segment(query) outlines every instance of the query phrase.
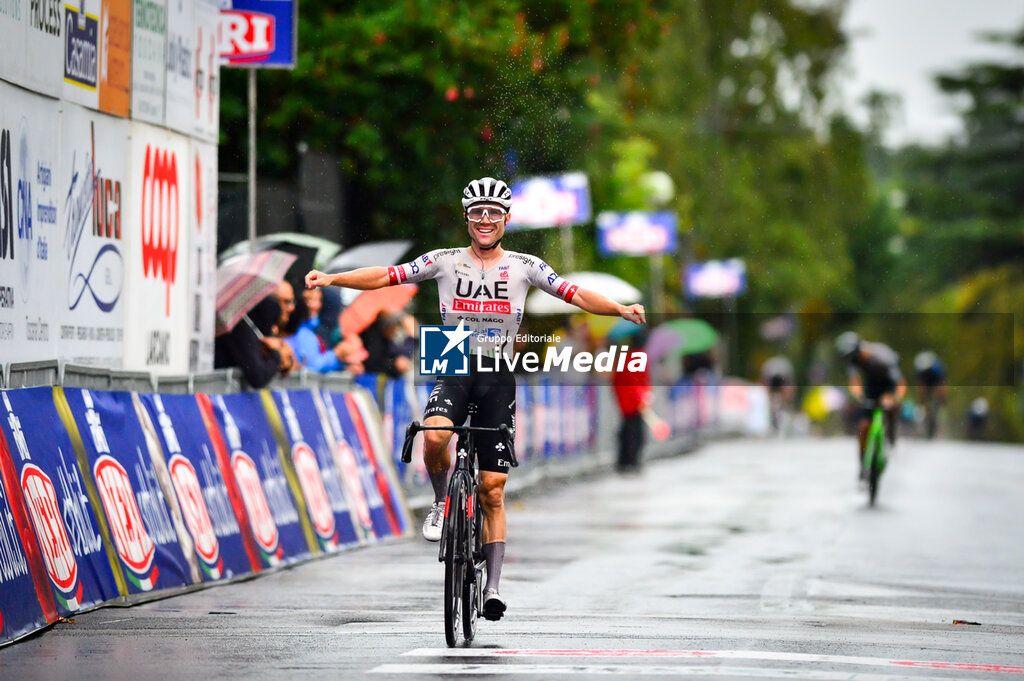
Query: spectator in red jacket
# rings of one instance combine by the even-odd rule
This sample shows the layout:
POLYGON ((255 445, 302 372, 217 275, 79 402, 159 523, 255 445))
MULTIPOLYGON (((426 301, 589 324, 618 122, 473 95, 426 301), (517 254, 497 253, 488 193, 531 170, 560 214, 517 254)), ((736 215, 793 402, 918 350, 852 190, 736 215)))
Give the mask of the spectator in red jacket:
MULTIPOLYGON (((619 442, 617 468, 619 472, 637 472, 641 465, 641 455, 645 438, 643 412, 650 404, 652 391, 648 372, 631 372, 630 371, 612 372, 611 380, 616 400, 623 418, 619 433, 619 442)), ((639 333, 623 340, 631 349, 624 366, 628 365, 635 354, 644 352, 641 347, 642 340, 639 333)))

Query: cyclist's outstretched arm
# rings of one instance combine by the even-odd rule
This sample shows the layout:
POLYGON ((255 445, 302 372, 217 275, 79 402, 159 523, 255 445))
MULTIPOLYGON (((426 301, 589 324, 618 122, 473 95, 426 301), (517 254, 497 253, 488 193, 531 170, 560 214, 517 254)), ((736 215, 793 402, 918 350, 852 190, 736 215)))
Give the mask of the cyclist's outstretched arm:
POLYGON ((388 268, 378 266, 374 267, 367 267, 336 274, 327 274, 314 269, 305 275, 305 283, 307 288, 327 287, 332 285, 360 290, 369 290, 381 288, 389 285, 389 279, 388 268))
POLYGON ((646 324, 646 317, 644 306, 639 304, 627 305, 620 304, 598 292, 583 288, 578 288, 570 301, 574 305, 587 312, 594 314, 612 316, 618 316, 638 324, 646 324))

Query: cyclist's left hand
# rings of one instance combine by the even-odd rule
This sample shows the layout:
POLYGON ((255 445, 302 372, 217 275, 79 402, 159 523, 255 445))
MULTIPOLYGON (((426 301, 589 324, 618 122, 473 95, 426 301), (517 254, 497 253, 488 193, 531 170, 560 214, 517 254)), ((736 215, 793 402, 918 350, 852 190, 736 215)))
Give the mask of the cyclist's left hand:
POLYGON ((880 403, 881 407, 886 410, 890 410, 894 408, 896 404, 896 401, 894 396, 890 394, 885 394, 881 396, 880 403))
POLYGON ((646 324, 646 315, 644 306, 640 304, 633 304, 635 305, 623 306, 620 311, 620 316, 625 319, 637 324, 646 324))

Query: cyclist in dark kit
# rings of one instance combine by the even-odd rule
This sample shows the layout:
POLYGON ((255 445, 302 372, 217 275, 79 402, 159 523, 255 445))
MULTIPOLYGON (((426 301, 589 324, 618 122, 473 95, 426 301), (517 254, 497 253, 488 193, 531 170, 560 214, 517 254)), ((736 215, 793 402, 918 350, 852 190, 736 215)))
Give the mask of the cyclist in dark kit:
MULTIPOLYGON (((504 250, 500 244, 510 217, 513 194, 505 182, 488 177, 471 181, 463 190, 462 205, 470 239, 469 247, 433 250, 407 263, 392 267, 369 267, 332 275, 313 270, 306 275, 306 287, 334 285, 364 290, 430 279, 437 279, 442 324, 462 326, 471 351, 469 376, 439 376, 425 409, 424 426, 463 425, 470 404, 476 404, 473 426, 496 427, 503 423, 515 429, 516 384, 514 374, 502 360, 510 355, 522 319, 527 291, 531 285, 593 314, 619 316, 639 324, 646 323, 643 305, 622 305, 595 291, 577 287, 556 274, 545 262, 533 256, 504 250), (477 371, 477 356, 492 358, 487 366, 499 365, 499 371, 477 371)), ((500 619, 508 606, 497 590, 505 551, 506 525, 503 494, 511 459, 499 434, 480 433, 477 437, 480 503, 484 510, 483 549, 487 565, 487 582, 484 589, 484 618, 500 619)), ((424 457, 436 498, 421 531, 428 541, 440 540, 450 460, 447 448, 452 432, 440 430, 426 430, 424 457)))
MULTIPOLYGON (((838 336, 835 344, 836 352, 850 367, 850 378, 849 389, 852 396, 859 402, 866 400, 877 402, 885 411, 886 429, 890 443, 895 443, 896 431, 896 412, 907 391, 907 384, 898 366, 899 355, 885 344, 864 341, 855 332, 849 331, 838 336)), ((861 466, 867 433, 871 423, 873 408, 862 404, 858 411, 857 421, 858 449, 858 461, 861 466)), ((865 472, 861 467, 860 478, 864 478, 865 472)))

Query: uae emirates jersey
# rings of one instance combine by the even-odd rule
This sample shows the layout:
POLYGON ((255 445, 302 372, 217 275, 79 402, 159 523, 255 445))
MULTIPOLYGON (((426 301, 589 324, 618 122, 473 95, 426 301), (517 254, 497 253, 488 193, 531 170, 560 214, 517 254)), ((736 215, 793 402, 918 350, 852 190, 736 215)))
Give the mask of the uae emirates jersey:
POLYGON ((467 248, 432 250, 408 263, 388 268, 389 284, 414 283, 429 279, 437 279, 442 325, 457 325, 461 320, 473 334, 469 337, 471 353, 491 357, 497 352, 507 356, 511 353, 515 337, 521 323, 527 292, 533 286, 570 303, 578 288, 562 278, 540 259, 524 254, 506 250, 500 260, 485 271, 476 263, 467 248))

